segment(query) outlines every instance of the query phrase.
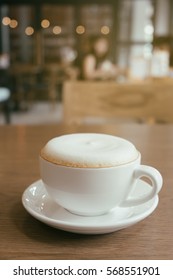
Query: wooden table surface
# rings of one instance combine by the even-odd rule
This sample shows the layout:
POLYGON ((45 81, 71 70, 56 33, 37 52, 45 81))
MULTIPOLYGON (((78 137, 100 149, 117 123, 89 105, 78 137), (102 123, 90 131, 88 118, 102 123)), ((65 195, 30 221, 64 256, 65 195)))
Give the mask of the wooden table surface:
POLYGON ((173 125, 105 125, 107 124, 99 126, 66 126, 62 125, 50 126, 1 126, 0 129, 0 259, 99 259, 173 259, 173 125), (146 219, 133 226, 110 234, 100 235, 83 235, 66 232, 52 228, 40 222, 28 214, 24 208, 21 201, 22 193, 31 183, 40 178, 38 162, 38 155, 41 148, 49 139, 55 136, 73 132, 98 132, 116 135, 126 138, 135 144, 142 154, 142 163, 154 166, 160 171, 164 179, 164 185, 159 195, 160 199, 159 205, 153 213, 146 219))

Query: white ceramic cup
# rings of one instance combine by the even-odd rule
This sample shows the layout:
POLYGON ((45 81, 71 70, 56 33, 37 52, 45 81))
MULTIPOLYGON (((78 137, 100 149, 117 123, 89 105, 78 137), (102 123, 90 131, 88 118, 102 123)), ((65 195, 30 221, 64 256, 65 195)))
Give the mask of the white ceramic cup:
POLYGON ((87 216, 100 215, 105 213, 116 207, 129 207, 142 204, 150 200, 156 196, 162 187, 162 177, 158 170, 152 167, 143 165, 140 164, 141 160, 140 152, 138 158, 131 162, 114 167, 102 168, 80 168, 63 166, 51 163, 41 157, 40 158, 40 167, 41 177, 48 193, 52 198, 55 201, 61 206, 75 214, 87 216), (134 188, 140 177, 147 177, 151 182, 152 187, 150 191, 144 195, 133 199, 129 198, 131 192, 134 188))

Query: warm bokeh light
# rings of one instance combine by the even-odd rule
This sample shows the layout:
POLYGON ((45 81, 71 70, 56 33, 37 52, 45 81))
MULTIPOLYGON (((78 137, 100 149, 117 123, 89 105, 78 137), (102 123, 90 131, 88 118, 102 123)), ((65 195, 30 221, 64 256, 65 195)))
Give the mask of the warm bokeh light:
POLYGON ((10 24, 11 20, 9 17, 3 17, 2 22, 2 24, 6 26, 10 24))
POLYGON ((62 32, 62 28, 59 26, 54 26, 53 29, 53 33, 57 35, 61 33, 62 32))
POLYGON ((13 19, 9 22, 11 23, 8 25, 12 28, 16 28, 18 25, 18 24, 17 20, 13 19))
POLYGON ((50 21, 46 19, 45 19, 41 21, 41 26, 44 28, 48 28, 50 25, 50 21))
POLYGON ((85 27, 82 25, 80 25, 76 27, 76 33, 81 34, 85 33, 85 27))
POLYGON ((105 25, 106 26, 102 26, 101 29, 101 33, 105 35, 109 34, 110 32, 110 28, 109 27, 105 25))
POLYGON ((33 35, 34 31, 33 27, 29 26, 25 29, 25 34, 29 36, 33 35))

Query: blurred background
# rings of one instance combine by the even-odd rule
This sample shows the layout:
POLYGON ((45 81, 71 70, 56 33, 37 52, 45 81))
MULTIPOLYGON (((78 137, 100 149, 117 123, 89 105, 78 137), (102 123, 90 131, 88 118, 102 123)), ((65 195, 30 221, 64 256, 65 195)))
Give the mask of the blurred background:
POLYGON ((89 37, 94 36, 101 36, 107 39, 109 43, 109 58, 121 71, 111 79, 116 83, 122 83, 146 81, 151 78, 162 79, 166 78, 173 79, 173 73, 172 67, 173 35, 173 0, 86 0, 44 0, 1 0, 0 9, 0 124, 9 123, 13 124, 32 123, 57 123, 62 121, 63 109, 63 85, 68 80, 81 80, 81 67, 83 59, 89 48, 89 37))

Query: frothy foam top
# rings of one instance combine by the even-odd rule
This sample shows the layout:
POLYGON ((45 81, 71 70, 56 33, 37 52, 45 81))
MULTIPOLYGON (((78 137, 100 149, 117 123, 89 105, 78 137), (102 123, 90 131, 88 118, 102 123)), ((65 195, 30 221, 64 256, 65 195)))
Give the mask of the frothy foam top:
POLYGON ((116 166, 127 163, 134 160, 138 157, 139 153, 136 149, 134 145, 130 142, 122 138, 104 134, 90 133, 77 133, 75 134, 69 134, 54 138, 49 141, 41 151, 41 157, 53 163, 67 166, 80 167, 107 167, 116 166))

